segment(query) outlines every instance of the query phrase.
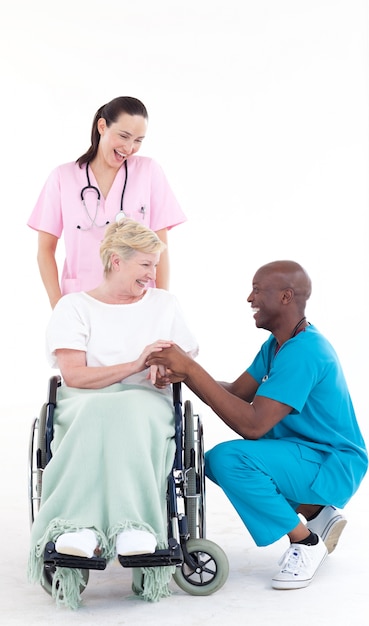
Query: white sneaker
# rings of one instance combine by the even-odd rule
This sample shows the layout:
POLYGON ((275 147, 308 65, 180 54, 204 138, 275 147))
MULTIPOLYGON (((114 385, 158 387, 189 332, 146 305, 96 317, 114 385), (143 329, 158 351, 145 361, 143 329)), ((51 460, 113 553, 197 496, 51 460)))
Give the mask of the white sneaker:
POLYGON ((319 542, 315 545, 307 545, 296 543, 292 543, 279 562, 282 567, 280 571, 272 580, 272 587, 276 589, 295 589, 305 587, 309 585, 318 569, 325 559, 328 553, 327 548, 319 536, 319 542))
POLYGON ((151 554, 155 552, 157 542, 155 536, 148 531, 133 529, 122 531, 117 537, 116 545, 117 555, 125 556, 141 554, 151 554))
POLYGON ((89 558, 92 558, 97 547, 98 543, 95 533, 90 529, 84 529, 80 531, 65 533, 59 536, 55 543, 55 548, 58 553, 89 558))
POLYGON ((337 545, 340 536, 344 528, 347 523, 346 519, 340 510, 333 506, 325 506, 316 518, 306 523, 310 531, 320 536, 323 540, 327 548, 329 554, 334 550, 337 545))

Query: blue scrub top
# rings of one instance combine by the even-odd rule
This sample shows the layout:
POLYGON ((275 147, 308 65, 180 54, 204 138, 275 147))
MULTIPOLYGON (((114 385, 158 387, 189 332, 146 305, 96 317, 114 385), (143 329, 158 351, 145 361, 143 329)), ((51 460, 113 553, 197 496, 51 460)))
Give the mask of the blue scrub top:
POLYGON ((286 342, 276 353, 277 342, 273 335, 265 342, 247 371, 260 385, 256 394, 285 404, 292 407, 292 411, 272 429, 267 436, 276 439, 285 439, 299 443, 303 458, 309 458, 309 449, 320 450, 327 452, 326 458, 312 486, 314 491, 339 507, 344 506, 357 489, 368 468, 368 453, 355 414, 345 378, 335 350, 327 340, 314 326, 311 325, 286 342))

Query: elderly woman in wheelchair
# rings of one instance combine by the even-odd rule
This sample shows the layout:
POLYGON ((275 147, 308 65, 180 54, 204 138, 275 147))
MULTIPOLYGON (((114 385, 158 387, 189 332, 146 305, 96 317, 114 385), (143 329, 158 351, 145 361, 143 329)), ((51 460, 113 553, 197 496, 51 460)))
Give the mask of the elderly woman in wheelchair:
MULTIPOLYGON (((170 388, 163 389, 156 382, 157 370, 146 366, 147 355, 175 342, 194 357, 197 353, 197 342, 187 327, 176 298, 165 290, 147 288, 148 282, 154 279, 161 252, 165 246, 155 233, 133 220, 125 219, 108 226, 101 247, 101 257, 104 268, 104 281, 92 291, 68 294, 59 301, 52 314, 47 330, 47 351, 51 366, 60 370, 63 383, 58 388, 53 428, 52 457, 42 473, 42 497, 39 511, 32 525, 29 577, 45 586, 44 552, 46 546, 54 544, 57 555, 72 557, 70 567, 54 567, 50 591, 57 601, 77 609, 84 582, 79 564, 103 557, 107 561, 143 554, 151 555, 168 547, 167 480, 172 468, 175 449, 173 405, 170 388), (73 568, 73 556, 77 565, 73 568)), ((173 567, 140 567, 133 570, 133 591, 147 600, 157 600, 169 594, 168 583, 173 573, 173 567)))

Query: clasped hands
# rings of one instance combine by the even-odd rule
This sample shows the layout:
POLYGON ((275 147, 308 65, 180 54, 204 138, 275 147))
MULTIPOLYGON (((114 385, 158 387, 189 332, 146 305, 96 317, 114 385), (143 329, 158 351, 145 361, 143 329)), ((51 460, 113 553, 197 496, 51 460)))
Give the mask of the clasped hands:
POLYGON ((155 386, 160 389, 164 388, 169 384, 176 382, 183 382, 186 378, 186 368, 187 362, 192 359, 177 345, 171 341, 160 340, 147 348, 151 348, 149 353, 146 358, 145 365, 150 369, 148 377, 155 386))

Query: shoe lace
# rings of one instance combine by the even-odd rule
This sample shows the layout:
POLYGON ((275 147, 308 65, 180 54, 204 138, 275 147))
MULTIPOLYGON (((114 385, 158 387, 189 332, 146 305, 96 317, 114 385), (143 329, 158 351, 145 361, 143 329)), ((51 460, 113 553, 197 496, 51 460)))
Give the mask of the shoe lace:
POLYGON ((307 552, 302 548, 304 547, 295 544, 290 546, 279 562, 279 564, 281 567, 281 571, 287 573, 296 574, 300 571, 302 567, 308 565, 310 560, 307 552))

